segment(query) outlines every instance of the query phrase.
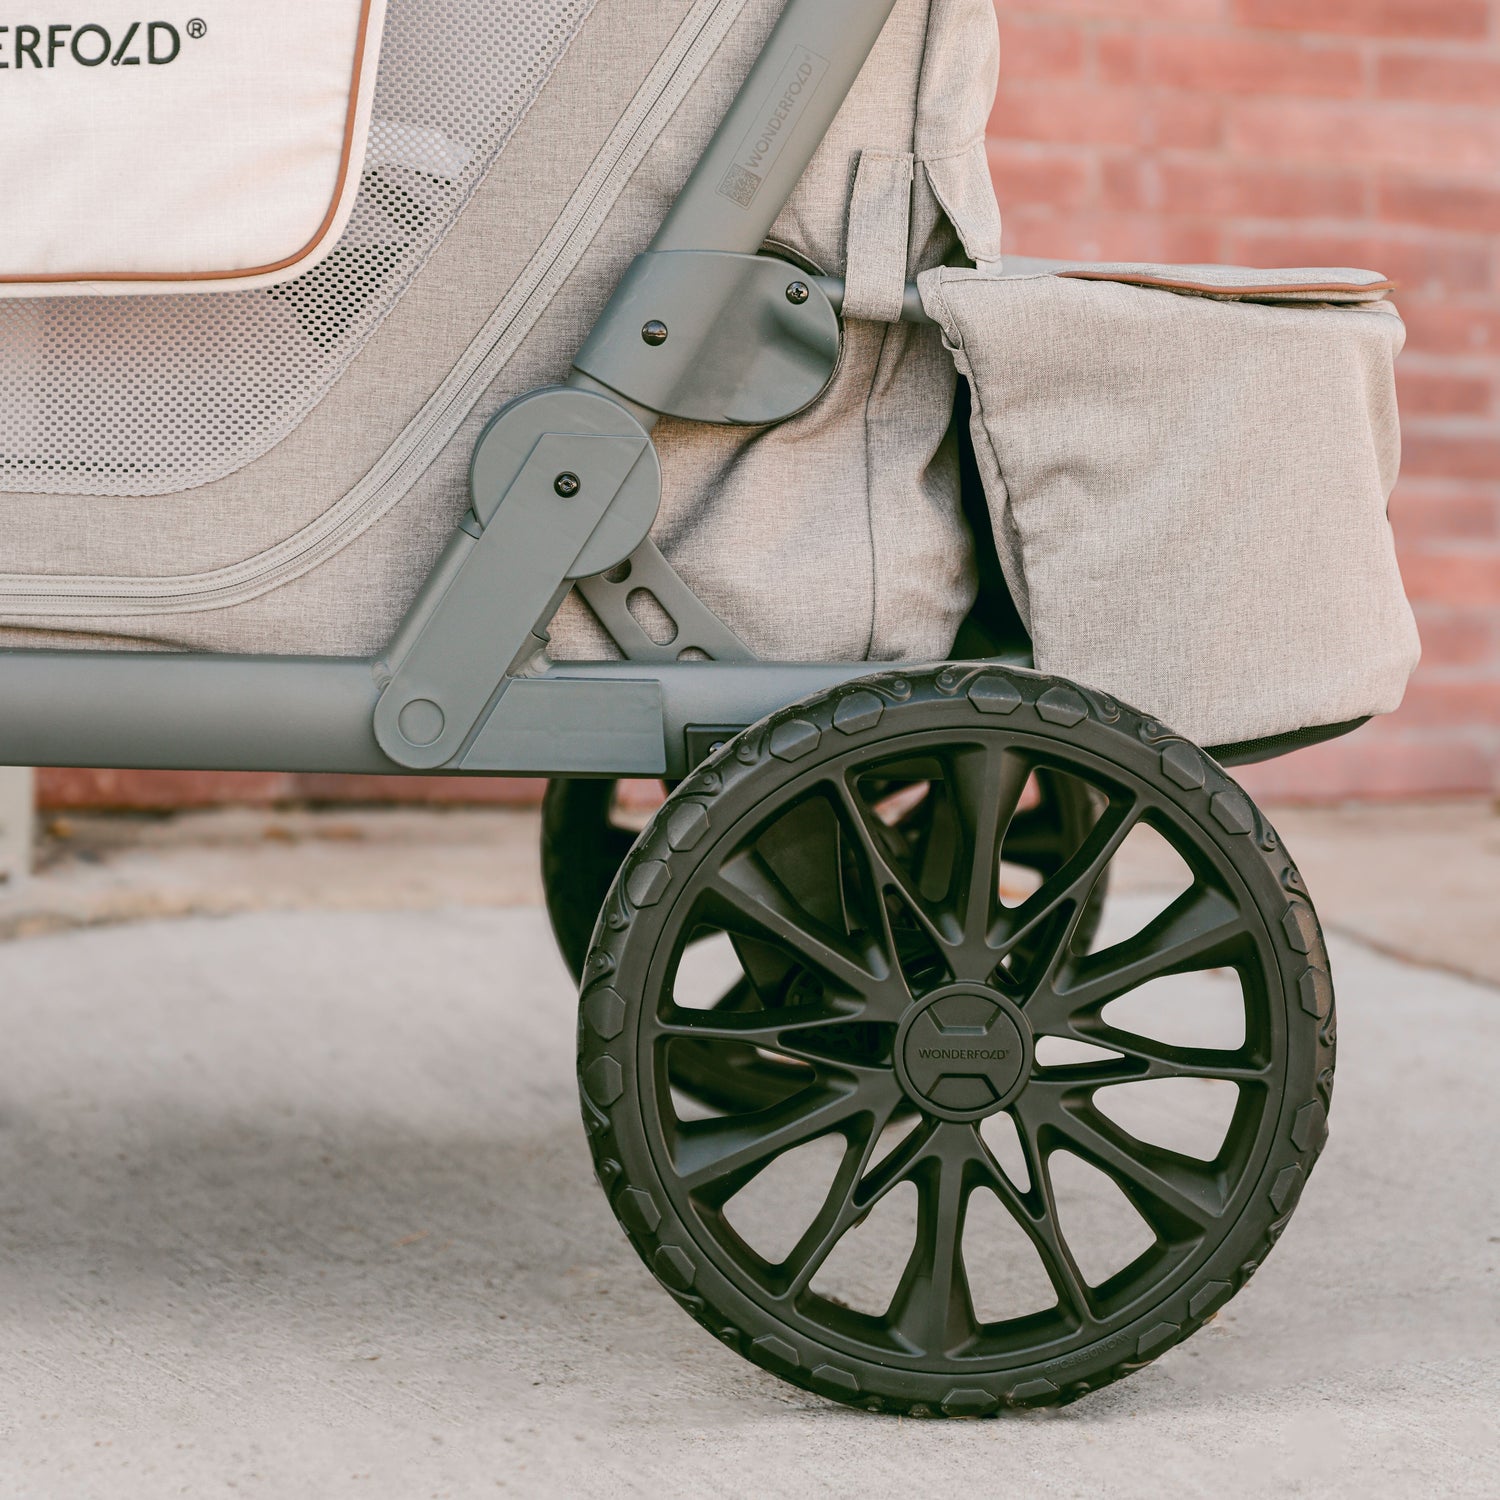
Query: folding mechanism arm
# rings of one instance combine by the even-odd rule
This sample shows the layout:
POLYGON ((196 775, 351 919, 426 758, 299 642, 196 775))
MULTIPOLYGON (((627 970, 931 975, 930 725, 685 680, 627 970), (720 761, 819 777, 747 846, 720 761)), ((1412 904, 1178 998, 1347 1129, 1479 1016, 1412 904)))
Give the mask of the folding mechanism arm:
POLYGON ((653 243, 627 273, 575 361, 568 388, 535 393, 502 412, 480 440, 474 464, 474 507, 387 653, 374 731, 383 753, 410 769, 483 768, 510 711, 543 702, 534 687, 510 692, 519 662, 545 644, 546 628, 573 580, 631 660, 752 659, 748 647, 696 597, 647 538, 660 500, 660 469, 648 434, 662 414, 716 423, 765 425, 784 420, 818 399, 838 368, 839 319, 823 282, 758 251, 861 72, 896 0, 790 0, 755 66, 653 243), (628 607, 635 591, 650 593, 672 617, 676 632, 669 646, 652 640, 628 607))

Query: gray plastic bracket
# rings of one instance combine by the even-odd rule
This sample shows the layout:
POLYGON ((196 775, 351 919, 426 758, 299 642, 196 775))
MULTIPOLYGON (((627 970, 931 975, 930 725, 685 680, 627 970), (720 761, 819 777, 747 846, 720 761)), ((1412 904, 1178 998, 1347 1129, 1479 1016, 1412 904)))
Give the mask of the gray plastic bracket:
POLYGON ((667 770, 662 687, 656 680, 616 680, 586 683, 521 678, 511 681, 461 762, 462 771, 552 775, 619 774, 621 766, 640 776, 662 776, 667 770))
POLYGON ((566 596, 566 582, 580 573, 613 566, 638 545, 654 519, 660 499, 660 466, 649 437, 632 416, 605 396, 559 388, 523 398, 498 416, 476 447, 472 479, 473 513, 481 532, 460 531, 438 571, 443 586, 422 594, 387 660, 389 675, 374 713, 375 740, 392 760, 409 769, 437 769, 455 760, 507 682, 506 672, 566 596))
POLYGON ((648 537, 630 557, 608 573, 579 581, 578 591, 625 656, 632 661, 653 662, 705 659, 724 662, 756 660, 753 651, 696 595, 648 537), (674 634, 663 642, 650 635, 631 610, 631 603, 643 594, 655 603, 669 622, 674 634))
POLYGON ((719 425, 768 425, 783 421, 811 405, 823 394, 837 369, 841 350, 840 319, 816 279, 778 257, 678 249, 642 253, 626 273, 609 308, 574 361, 574 369, 659 415, 719 425))

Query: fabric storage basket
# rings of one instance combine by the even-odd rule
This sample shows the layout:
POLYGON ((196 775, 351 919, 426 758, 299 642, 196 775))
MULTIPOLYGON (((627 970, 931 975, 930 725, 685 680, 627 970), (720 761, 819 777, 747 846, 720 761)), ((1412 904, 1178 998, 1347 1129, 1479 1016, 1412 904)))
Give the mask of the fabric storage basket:
POLYGON ((1386 511, 1399 466, 1400 439, 1392 368, 1405 333, 1383 279, 1368 272, 1073 264, 1008 260, 1004 276, 943 268, 922 277, 923 298, 974 391, 973 432, 1003 568, 1034 641, 1037 666, 1109 692, 1205 745, 1224 746, 1336 725, 1396 709, 1419 653, 1415 624, 1403 592, 1386 511))
MULTIPOLYGON (((334 249, 314 268, 278 286, 204 294, 7 297, 0 287, 0 644, 81 647, 120 644, 291 654, 378 653, 466 509, 472 444, 497 409, 522 392, 559 380, 631 259, 646 247, 780 16, 783 0, 388 0, 358 198, 334 249)), ((802 417, 766 432, 660 424, 665 496, 655 537, 672 562, 758 653, 771 658, 930 658, 946 652, 974 594, 973 568, 949 429, 956 376, 935 329, 883 324, 909 275, 962 258, 985 265, 998 259, 1000 226, 982 143, 998 71, 998 34, 991 0, 903 0, 772 238, 793 260, 851 281, 843 361, 827 395, 802 417)), ((554 623, 555 651, 575 658, 614 654, 595 618, 574 598, 554 623)))
POLYGON ((83 15, 28 25, 32 12, 7 7, 0 21, 0 177, 14 210, 0 216, 0 292, 7 295, 124 294, 272 285, 308 271, 332 251, 350 216, 361 177, 386 0, 256 0, 196 0, 191 17, 146 20, 135 0, 95 0, 83 15))

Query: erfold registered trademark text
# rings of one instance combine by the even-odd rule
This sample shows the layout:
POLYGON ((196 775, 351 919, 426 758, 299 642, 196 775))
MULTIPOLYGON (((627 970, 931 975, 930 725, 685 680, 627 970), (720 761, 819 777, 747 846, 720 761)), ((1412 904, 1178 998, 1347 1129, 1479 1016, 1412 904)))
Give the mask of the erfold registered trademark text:
POLYGON ((0 217, 0 293, 54 295, 63 289, 119 295, 273 285, 310 270, 333 251, 352 209, 361 178, 386 0, 261 0, 253 6, 229 0, 193 0, 181 15, 143 13, 130 0, 94 0, 85 16, 7 18, 0 26, 0 176, 15 200, 47 204, 46 213, 0 217), (267 46, 267 37, 295 35, 295 47, 267 46))
MULTIPOLYGON (((112 37, 110 30, 94 22, 78 25, 64 23, 0 25, 0 70, 50 69, 69 61, 84 68, 97 68, 107 63, 112 66, 169 65, 181 56, 183 35, 172 22, 132 20, 112 37), (13 34, 13 44, 6 39, 13 34)), ((186 34, 199 40, 206 35, 206 22, 189 21, 186 34)))

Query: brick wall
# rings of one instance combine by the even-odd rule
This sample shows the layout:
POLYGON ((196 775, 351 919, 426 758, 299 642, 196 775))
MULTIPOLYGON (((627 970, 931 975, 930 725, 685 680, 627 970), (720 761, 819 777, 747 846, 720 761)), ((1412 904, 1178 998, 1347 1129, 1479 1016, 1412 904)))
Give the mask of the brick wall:
POLYGON ((230 805, 340 804, 523 805, 539 800, 545 783, 535 780, 470 777, 456 778, 349 775, 43 768, 36 771, 37 804, 46 812, 102 810, 152 813, 230 805))
MULTIPOLYGON (((992 158, 1012 252, 1072 257, 1368 265, 1399 278, 1411 338, 1400 372, 1406 434, 1405 475, 1392 508, 1405 574, 1424 632, 1426 659, 1403 711, 1345 741, 1244 773, 1259 795, 1310 798, 1468 792, 1500 788, 1500 0, 1000 0, 1004 80, 992 127, 992 158)), ((509 800, 535 794, 535 784, 52 771, 39 777, 40 794, 49 805, 174 806, 229 800, 509 800)))
POLYGON ((1011 253, 1083 258, 1370 266, 1397 278, 1411 337, 1399 370, 1405 434, 1404 477, 1391 507, 1404 571, 1424 635, 1425 661, 1402 711, 1346 741, 1245 773, 1260 794, 1313 798, 1500 790, 1500 0, 1001 0, 1002 91, 992 122, 991 155, 1011 253))

